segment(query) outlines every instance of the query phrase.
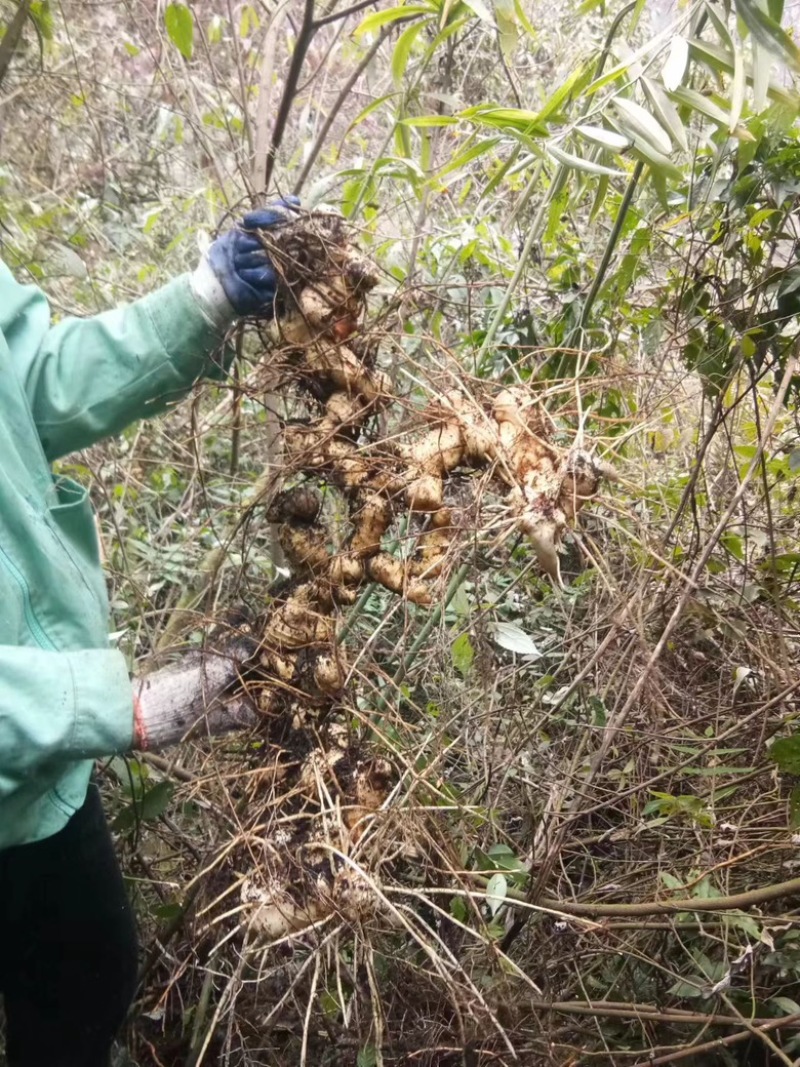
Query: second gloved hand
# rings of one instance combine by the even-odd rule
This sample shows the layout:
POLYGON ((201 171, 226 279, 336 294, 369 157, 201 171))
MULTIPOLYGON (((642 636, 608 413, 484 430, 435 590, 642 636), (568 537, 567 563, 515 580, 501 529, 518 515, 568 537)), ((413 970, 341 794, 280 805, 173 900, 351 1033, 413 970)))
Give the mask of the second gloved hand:
POLYGON ((278 227, 296 217, 299 201, 295 196, 274 202, 264 209, 251 212, 244 216, 241 225, 223 234, 212 243, 192 277, 192 288, 196 299, 215 326, 226 328, 235 317, 256 315, 269 318, 273 315, 277 284, 277 278, 268 256, 256 234, 248 231, 278 227))

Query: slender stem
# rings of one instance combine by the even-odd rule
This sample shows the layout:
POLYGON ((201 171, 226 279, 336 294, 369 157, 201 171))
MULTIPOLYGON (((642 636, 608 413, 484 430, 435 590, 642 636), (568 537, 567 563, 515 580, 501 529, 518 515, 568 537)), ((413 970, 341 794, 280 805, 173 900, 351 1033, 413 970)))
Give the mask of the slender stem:
POLYGON ((316 31, 314 19, 315 0, 305 0, 303 18, 294 49, 285 87, 277 113, 265 164, 264 188, 268 191, 273 174, 276 157, 281 144, 307 52, 316 31))
POLYGON ((565 346, 568 348, 573 347, 572 340, 576 333, 582 336, 590 318, 591 312, 601 287, 605 279, 611 259, 616 249, 624 223, 631 206, 632 200, 644 166, 643 161, 638 161, 631 175, 600 262, 591 287, 584 303, 578 325, 572 332, 565 346))
POLYGON ((470 564, 464 563, 459 568, 451 579, 443 599, 431 612, 425 623, 420 629, 408 653, 399 666, 392 679, 393 686, 399 685, 413 664, 420 649, 433 629, 439 622, 444 612, 467 575, 470 564))
MULTIPOLYGON (((391 27, 384 27, 366 54, 345 83, 330 110, 309 153, 299 177, 296 181, 293 189, 294 195, 299 195, 322 148, 336 118, 354 86, 372 60, 391 30, 391 27)), ((316 25, 319 26, 322 22, 318 21, 316 25)))

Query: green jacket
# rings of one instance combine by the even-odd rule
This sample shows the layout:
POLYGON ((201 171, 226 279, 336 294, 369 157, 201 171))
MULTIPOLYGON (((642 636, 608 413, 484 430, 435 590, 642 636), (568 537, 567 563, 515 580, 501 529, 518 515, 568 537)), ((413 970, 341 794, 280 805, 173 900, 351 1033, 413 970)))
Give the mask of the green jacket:
POLYGON ((220 348, 221 337, 199 309, 186 274, 134 304, 84 320, 69 318, 51 327, 47 300, 37 287, 19 285, 0 263, 0 848, 45 838, 58 831, 83 803, 94 758, 128 750, 132 741, 132 692, 124 655, 109 648, 107 599, 92 512, 85 489, 67 478, 54 478, 49 465, 57 458, 120 431, 133 420, 161 412, 213 367, 212 353, 220 348))

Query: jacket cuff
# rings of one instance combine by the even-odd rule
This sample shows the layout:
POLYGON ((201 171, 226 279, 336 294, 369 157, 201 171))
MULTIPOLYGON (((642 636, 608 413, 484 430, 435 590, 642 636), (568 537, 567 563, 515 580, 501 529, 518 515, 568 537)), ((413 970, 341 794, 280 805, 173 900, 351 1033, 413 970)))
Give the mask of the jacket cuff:
POLYGON ((237 317, 220 281, 210 264, 208 257, 204 255, 194 272, 190 276, 190 285, 192 293, 201 311, 211 326, 219 330, 226 330, 237 317))
POLYGON ((88 758, 125 752, 131 750, 133 737, 133 696, 125 659, 118 650, 82 650, 64 654, 67 660, 71 677, 75 704, 75 722, 74 753, 88 758))

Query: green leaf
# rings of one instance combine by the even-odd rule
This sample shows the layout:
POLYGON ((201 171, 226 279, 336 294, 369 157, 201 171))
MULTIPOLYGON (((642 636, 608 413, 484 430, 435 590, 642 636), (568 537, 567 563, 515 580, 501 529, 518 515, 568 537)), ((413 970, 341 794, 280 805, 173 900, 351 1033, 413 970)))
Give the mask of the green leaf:
POLYGON ((414 43, 428 20, 418 20, 404 30, 400 36, 394 49, 391 62, 391 73, 396 87, 400 88, 414 43))
POLYGON ((346 132, 349 133, 366 118, 385 103, 398 97, 399 93, 393 92, 374 99, 361 110, 351 123, 346 132))
POLYGON ((599 164, 562 150, 556 145, 548 144, 546 147, 549 154, 563 165, 585 173, 610 177, 626 177, 626 172, 599 164))
POLYGON ((689 55, 689 48, 688 41, 680 35, 676 35, 672 39, 668 56, 664 63, 661 76, 664 85, 667 90, 674 90, 680 86, 687 68, 689 55))
POLYGON ((471 146, 455 156, 443 167, 437 173, 437 177, 441 178, 451 173, 456 172, 469 164, 475 159, 485 154, 493 148, 500 142, 500 138, 492 137, 471 146))
POLYGON ((496 873, 490 878, 486 888, 486 900, 492 919, 496 915, 506 898, 508 889, 508 883, 504 874, 496 873))
POLYGON ((590 214, 590 222, 594 221, 604 202, 609 188, 609 180, 608 176, 602 176, 597 183, 593 202, 590 214))
POLYGON ((475 653, 468 633, 463 633, 451 643, 451 654, 453 665, 463 677, 466 677, 470 670, 474 661, 475 653))
POLYGON ((517 11, 514 0, 493 0, 496 24, 498 30, 499 42, 502 54, 508 60, 511 56, 519 41, 520 34, 518 24, 517 11))
POLYGON ((800 734, 795 734, 789 737, 779 739, 773 743, 769 751, 769 758, 773 760, 782 772, 790 774, 800 774, 800 734))
POLYGON ((684 152, 688 152, 689 148, 686 132, 677 110, 662 86, 644 76, 641 81, 655 116, 668 132, 674 141, 684 152))
POLYGON ((192 58, 193 50, 193 40, 194 22, 190 9, 182 3, 170 3, 167 7, 164 15, 165 25, 169 38, 184 58, 188 60, 192 58))
POLYGON ((752 65, 753 77, 753 109, 756 114, 760 114, 766 107, 769 92, 771 63, 769 53, 754 40, 752 46, 753 61, 752 65))
POLYGON ((710 119, 714 122, 727 129, 731 123, 731 114, 715 103, 707 96, 691 88, 681 87, 671 92, 671 98, 680 104, 686 106, 710 119))
POLYGON ((800 70, 800 49, 778 23, 759 7, 758 0, 735 0, 736 11, 757 43, 780 58, 786 64, 796 70, 800 70))
POLYGON ((467 907, 463 898, 459 896, 455 896, 451 898, 449 906, 450 913, 454 919, 463 924, 467 922, 467 907))
POLYGON ((622 97, 616 97, 612 102, 620 120, 623 130, 628 130, 637 137, 647 142, 659 153, 666 156, 672 151, 672 143, 670 137, 661 125, 644 107, 629 99, 622 97))
POLYGON ((562 105, 572 101, 585 87, 591 75, 592 68, 587 65, 583 65, 578 67, 571 73, 563 84, 547 100, 538 114, 537 119, 540 123, 560 113, 562 105))
POLYGON ((631 140, 615 131, 600 127, 588 125, 579 125, 574 128, 580 136, 601 147, 617 152, 623 151, 631 145, 631 140))
POLYGON ((374 1045, 367 1045, 359 1051, 356 1063, 358 1067, 377 1067, 378 1061, 378 1054, 374 1045))
POLYGON ((795 786, 791 791, 789 798, 789 828, 793 830, 800 828, 800 786, 795 786))
POLYGON ((480 20, 489 25, 495 27, 495 22, 489 9, 482 0, 462 0, 466 5, 480 20))
POLYGON ((784 0, 767 0, 767 10, 769 17, 779 24, 781 23, 784 9, 784 0))
POLYGON ((367 33, 371 33, 393 22, 418 15, 425 15, 432 16, 435 12, 432 6, 417 4, 409 4, 374 12, 366 16, 355 30, 354 34, 357 38, 367 33))
POLYGON ((436 115, 405 118, 401 120, 402 124, 411 127, 425 128, 450 126, 458 123, 458 119, 451 116, 436 115))

